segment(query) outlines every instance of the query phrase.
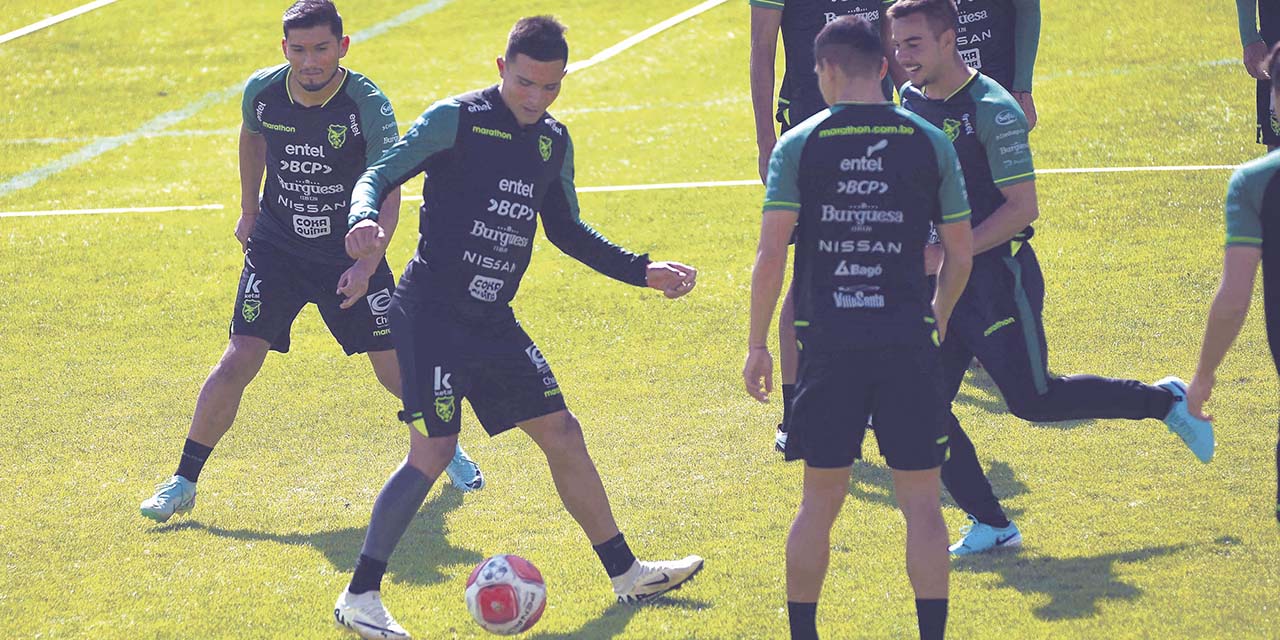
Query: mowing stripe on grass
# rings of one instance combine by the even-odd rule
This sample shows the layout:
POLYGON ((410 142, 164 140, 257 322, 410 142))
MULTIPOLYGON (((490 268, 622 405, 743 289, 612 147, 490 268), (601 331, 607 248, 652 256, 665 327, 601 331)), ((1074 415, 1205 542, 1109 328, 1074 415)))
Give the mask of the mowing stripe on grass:
POLYGON ((28 211, 0 212, 0 218, 19 217, 33 217, 79 215, 101 214, 142 213, 206 210, 220 210, 226 208, 221 204, 211 204, 207 205, 193 205, 142 207, 115 208, 77 209, 62 210, 28 211))
POLYGON ((97 9, 114 3, 118 0, 95 0, 95 1, 50 17, 0 36, 0 44, 10 41, 97 9))

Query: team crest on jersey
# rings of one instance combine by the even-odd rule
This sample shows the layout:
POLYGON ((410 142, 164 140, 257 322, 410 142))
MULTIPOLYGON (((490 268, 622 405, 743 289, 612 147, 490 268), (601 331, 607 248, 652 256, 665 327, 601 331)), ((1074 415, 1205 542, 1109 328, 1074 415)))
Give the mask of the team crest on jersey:
POLYGON ((947 118, 942 122, 942 128, 945 135, 954 143, 960 134, 961 122, 953 119, 947 118))
POLYGON ((1274 111, 1270 115, 1270 126, 1272 130, 1276 135, 1280 135, 1280 117, 1279 119, 1274 111))
POLYGON ((449 422, 455 414, 455 398, 452 394, 447 396, 437 397, 434 400, 434 406, 437 416, 444 422, 449 422))
POLYGON ((332 124, 328 126, 328 140, 334 149, 340 149, 345 143, 347 136, 347 129, 346 125, 332 124))
POLYGON ((545 135, 539 136, 539 151, 544 162, 549 161, 552 154, 553 144, 553 140, 545 135))
POLYGON ((260 315, 261 300, 253 299, 248 299, 243 301, 242 308, 242 316, 246 322, 253 323, 260 315))

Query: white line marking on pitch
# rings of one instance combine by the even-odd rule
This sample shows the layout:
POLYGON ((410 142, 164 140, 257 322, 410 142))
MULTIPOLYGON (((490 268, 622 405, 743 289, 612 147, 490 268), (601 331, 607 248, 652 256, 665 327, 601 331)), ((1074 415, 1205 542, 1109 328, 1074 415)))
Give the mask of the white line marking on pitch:
POLYGON ((623 40, 616 44, 586 59, 568 65, 565 72, 572 73, 605 61, 630 48, 674 26, 720 5, 724 4, 728 0, 709 0, 656 24, 623 40))
POLYGON ((0 212, 0 218, 19 217, 32 217, 123 213, 144 213, 207 210, 221 210, 225 208, 223 204, 211 204, 209 205, 174 206, 115 208, 40 211, 30 211, 0 212))
POLYGON ((8 33, 0 35, 0 44, 19 38, 34 32, 73 18, 101 7, 115 3, 118 0, 95 0, 95 1, 50 17, 8 33))

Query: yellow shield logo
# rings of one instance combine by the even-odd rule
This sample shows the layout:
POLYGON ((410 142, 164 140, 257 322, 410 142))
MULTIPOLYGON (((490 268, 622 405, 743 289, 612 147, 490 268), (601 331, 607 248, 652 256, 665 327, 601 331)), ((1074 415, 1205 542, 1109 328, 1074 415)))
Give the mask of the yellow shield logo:
POLYGON ((328 126, 328 140, 334 149, 340 149, 346 141, 347 127, 343 125, 334 124, 328 126))
POLYGON ((261 300, 251 299, 243 301, 242 310, 242 315, 246 322, 252 323, 259 317, 260 313, 261 300))
POLYGON ((953 143, 959 137, 961 122, 948 118, 943 121, 943 131, 953 143))
POLYGON ((553 140, 544 135, 539 137, 539 151, 544 162, 549 161, 552 154, 553 140))
POLYGON ((455 414, 455 399, 453 395, 448 395, 435 398, 434 403, 436 414, 442 422, 449 422, 455 414))

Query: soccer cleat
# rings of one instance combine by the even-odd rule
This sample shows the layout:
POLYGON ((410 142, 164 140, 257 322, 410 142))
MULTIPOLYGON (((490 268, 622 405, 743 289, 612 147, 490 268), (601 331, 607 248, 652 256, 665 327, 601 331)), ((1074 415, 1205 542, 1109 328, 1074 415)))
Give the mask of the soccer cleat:
POLYGON ((776 452, 785 453, 788 433, 783 429, 783 424, 779 424, 775 435, 775 439, 774 443, 776 452))
POLYGON ((167 522, 174 514, 189 512, 194 508, 197 484, 179 475, 175 475, 157 486, 155 494, 140 504, 140 511, 143 516, 160 523, 167 522))
POLYGON ((485 485, 483 474, 478 466, 458 444, 453 459, 445 469, 454 487, 464 492, 482 489, 485 485))
POLYGON ((1007 527, 998 528, 978 522, 974 516, 968 515, 971 523, 962 528, 963 537, 948 549, 953 556, 962 556, 985 552, 993 549, 1022 546, 1022 538, 1017 526, 1011 521, 1007 527))
POLYGON ((646 562, 637 560, 627 572, 611 579, 618 602, 635 604, 640 603, 668 592, 680 588, 702 569, 704 562, 700 556, 690 555, 681 560, 658 562, 646 562))
POLYGON ((334 606, 334 616, 336 623, 366 639, 393 639, 398 640, 411 638, 407 631, 392 617, 381 601, 379 591, 370 591, 356 595, 345 588, 334 606))
POLYGON ((1215 442, 1212 423, 1192 416, 1186 407, 1187 384, 1177 377, 1170 376, 1156 382, 1155 386, 1165 389, 1173 395, 1174 401, 1168 414, 1163 420, 1171 432, 1176 433, 1202 463, 1208 463, 1212 459, 1215 448, 1215 442))

